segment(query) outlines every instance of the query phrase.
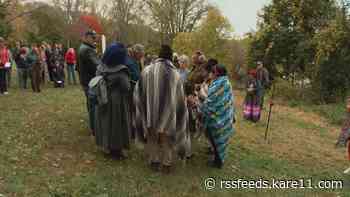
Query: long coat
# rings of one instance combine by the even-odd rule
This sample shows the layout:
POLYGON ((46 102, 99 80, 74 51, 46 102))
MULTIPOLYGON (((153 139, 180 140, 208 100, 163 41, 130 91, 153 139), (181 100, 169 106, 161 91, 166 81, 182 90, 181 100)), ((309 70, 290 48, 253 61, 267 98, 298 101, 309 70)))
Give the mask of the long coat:
POLYGON ((180 76, 175 67, 169 60, 159 58, 152 64, 144 69, 134 91, 134 100, 136 107, 136 126, 138 129, 138 134, 141 139, 150 135, 157 135, 162 132, 171 139, 170 142, 172 146, 178 146, 179 152, 183 150, 183 146, 185 139, 188 114, 183 88, 183 85, 180 79, 180 76))
POLYGON ((98 104, 96 107, 96 144, 100 147, 102 147, 105 151, 109 150, 119 150, 124 149, 129 147, 130 124, 129 105, 130 100, 129 92, 131 87, 130 84, 130 78, 127 66, 119 65, 112 68, 102 65, 97 68, 97 75, 103 75, 106 83, 107 88, 107 92, 108 102, 102 105, 98 104))

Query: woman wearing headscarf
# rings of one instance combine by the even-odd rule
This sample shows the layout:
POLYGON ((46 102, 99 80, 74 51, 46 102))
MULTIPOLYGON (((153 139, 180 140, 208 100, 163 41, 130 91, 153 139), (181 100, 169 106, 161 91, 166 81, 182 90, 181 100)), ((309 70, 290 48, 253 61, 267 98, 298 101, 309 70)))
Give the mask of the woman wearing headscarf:
POLYGON ((127 66, 125 66, 127 55, 127 50, 123 44, 117 43, 113 43, 107 49, 102 60, 102 65, 98 66, 97 71, 97 77, 103 80, 98 81, 97 89, 98 89, 97 93, 98 103, 96 106, 96 126, 95 130, 96 144, 106 152, 110 153, 113 158, 118 159, 125 159, 126 157, 123 151, 129 147, 130 122, 129 117, 129 105, 130 99, 129 92, 131 88, 129 71, 127 66))
POLYGON ((228 145, 230 138, 234 132, 233 123, 235 122, 234 113, 234 98, 230 81, 227 75, 226 68, 220 64, 213 67, 209 77, 211 80, 208 91, 208 96, 200 108, 202 115, 204 126, 208 138, 214 152, 213 158, 208 162, 212 167, 221 168, 223 166, 226 154, 226 149, 228 145))

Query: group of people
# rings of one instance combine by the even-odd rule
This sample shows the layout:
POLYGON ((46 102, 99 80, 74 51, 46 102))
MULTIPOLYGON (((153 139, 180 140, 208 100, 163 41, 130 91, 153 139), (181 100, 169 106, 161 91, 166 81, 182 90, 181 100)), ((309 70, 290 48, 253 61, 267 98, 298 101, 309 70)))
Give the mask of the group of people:
POLYGON ((144 143, 148 163, 151 169, 168 173, 172 171, 173 163, 176 158, 189 159, 193 156, 191 148, 193 142, 202 131, 208 139, 210 159, 209 164, 214 167, 222 168, 226 155, 226 148, 234 131, 233 125, 235 121, 234 114, 234 98, 230 81, 225 66, 212 59, 207 60, 203 53, 199 51, 194 54, 191 62, 189 57, 185 55, 174 58, 174 53, 170 46, 162 44, 157 58, 149 61, 142 67, 141 60, 145 57, 144 46, 137 44, 128 48, 121 43, 114 43, 108 46, 100 61, 95 51, 97 36, 94 31, 86 31, 78 54, 81 84, 86 96, 90 122, 90 127, 95 138, 97 146, 107 154, 118 160, 127 158, 125 151, 133 142, 138 141, 144 143))
POLYGON ((67 67, 68 81, 72 84, 77 84, 77 79, 75 74, 77 62, 74 48, 70 48, 66 51, 62 44, 54 43, 56 44, 51 45, 45 42, 38 44, 34 44, 28 45, 17 41, 12 49, 8 47, 6 41, 0 37, 0 95, 6 95, 10 86, 13 70, 17 70, 18 87, 21 89, 28 89, 28 80, 30 82, 33 92, 41 92, 41 85, 45 83, 47 80, 52 81, 55 87, 64 87, 65 75, 65 66, 67 67))
MULTIPOLYGON (((97 144, 104 152, 117 159, 127 159, 125 151, 135 139, 145 144, 147 162, 152 170, 170 173, 175 159, 179 157, 183 159, 191 159, 194 155, 192 151, 193 142, 204 133, 208 142, 209 165, 216 168, 222 168, 226 157, 226 151, 230 138, 234 132, 235 115, 234 98, 231 85, 226 68, 215 59, 207 59, 201 51, 195 52, 191 59, 186 55, 178 56, 168 45, 162 45, 158 56, 145 56, 145 47, 139 44, 127 48, 122 43, 114 43, 109 46, 100 61, 96 53, 96 32, 88 31, 79 50, 79 55, 82 84, 87 100, 91 128, 97 144)), ((257 62, 257 68, 249 70, 247 80, 243 114, 245 119, 254 122, 258 122, 264 107, 265 92, 271 87, 271 77, 262 62, 257 62)), ((347 146, 349 158, 350 160, 350 97, 346 106, 347 114, 336 146, 347 146)), ((350 167, 343 172, 350 173, 350 167)))

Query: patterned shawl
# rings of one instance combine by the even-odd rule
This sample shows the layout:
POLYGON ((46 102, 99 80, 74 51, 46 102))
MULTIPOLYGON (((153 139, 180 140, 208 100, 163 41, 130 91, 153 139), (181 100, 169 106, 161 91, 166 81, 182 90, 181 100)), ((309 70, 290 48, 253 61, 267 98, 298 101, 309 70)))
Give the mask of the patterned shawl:
POLYGON ((234 124, 234 108, 233 104, 234 102, 234 98, 230 82, 227 76, 223 76, 213 81, 213 82, 209 87, 208 97, 201 107, 201 111, 204 117, 204 125, 207 130, 208 134, 213 140, 216 147, 217 153, 222 161, 224 161, 225 155, 225 150, 229 141, 230 136, 234 133, 233 122, 234 124))

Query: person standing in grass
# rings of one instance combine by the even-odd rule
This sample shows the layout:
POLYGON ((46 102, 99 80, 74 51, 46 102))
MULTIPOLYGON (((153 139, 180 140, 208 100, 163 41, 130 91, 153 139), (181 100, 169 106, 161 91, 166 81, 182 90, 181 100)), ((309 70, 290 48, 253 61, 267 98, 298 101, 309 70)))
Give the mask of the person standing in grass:
POLYGON ((75 67, 76 65, 76 57, 75 50, 73 48, 69 48, 65 55, 65 61, 67 65, 68 80, 69 84, 75 83, 73 84, 76 85, 75 67))
POLYGON ((210 166, 218 168, 222 168, 226 157, 226 149, 229 143, 230 138, 234 132, 233 125, 235 121, 234 114, 235 113, 234 106, 234 98, 230 81, 227 75, 227 72, 225 66, 219 64, 219 65, 213 67, 209 77, 212 82, 210 83, 208 91, 208 96, 200 108, 200 113, 201 111, 203 121, 207 136, 214 151, 214 155, 209 161, 210 166))
POLYGON ((49 80, 50 81, 52 82, 53 80, 53 75, 54 63, 52 59, 52 49, 51 45, 45 42, 43 42, 44 47, 45 45, 45 49, 46 63, 47 69, 49 80))
POLYGON ((33 44, 31 50, 29 57, 30 61, 31 73, 31 78, 32 90, 37 93, 41 92, 40 86, 41 82, 41 65, 40 56, 40 52, 37 46, 33 44))
POLYGON ((166 174, 170 173, 175 155, 174 154, 178 152, 183 159, 185 156, 185 140, 187 120, 188 115, 183 86, 176 68, 171 61, 173 52, 169 45, 162 45, 158 59, 144 69, 134 91, 134 97, 136 108, 136 125, 138 137, 146 142, 145 152, 148 156, 150 166, 152 170, 157 171, 161 170, 166 174))
POLYGON ((258 86, 257 93, 259 97, 259 104, 262 111, 264 107, 264 99, 266 91, 266 89, 270 86, 270 82, 269 73, 267 69, 266 69, 261 61, 258 61, 257 64, 257 68, 256 77, 258 82, 258 86))
POLYGON ((96 52, 96 47, 97 35, 95 31, 91 30, 90 30, 85 33, 85 34, 83 38, 83 42, 80 47, 79 49, 78 56, 80 80, 81 85, 86 97, 87 101, 87 110, 89 114, 89 125, 92 132, 93 135, 94 133, 94 125, 95 115, 93 102, 89 100, 89 83, 91 79, 95 77, 96 73, 97 67, 101 63, 96 52))
POLYGON ((7 69, 9 68, 10 62, 10 53, 7 47, 6 46, 4 38, 0 37, 0 95, 2 94, 7 95, 8 93, 7 74, 7 69))
POLYGON ((15 57, 16 64, 17 66, 17 73, 19 88, 22 89, 27 89, 27 83, 29 76, 29 67, 27 59, 27 51, 23 46, 15 57))
POLYGON ((131 47, 128 51, 128 55, 126 65, 128 66, 131 76, 131 85, 130 98, 131 102, 129 103, 130 105, 130 118, 132 123, 131 136, 133 140, 135 137, 136 130, 135 125, 135 119, 134 121, 135 115, 135 105, 133 102, 133 96, 134 88, 141 75, 142 67, 141 63, 143 59, 145 54, 145 50, 143 45, 139 44, 135 44, 135 45, 131 47))
POLYGON ((130 80, 130 75, 128 67, 125 65, 127 56, 127 50, 122 43, 114 43, 107 48, 102 60, 102 64, 97 68, 97 76, 90 82, 90 89, 95 85, 91 85, 96 78, 100 79, 95 88, 97 97, 96 112, 95 137, 97 145, 110 154, 114 158, 119 160, 127 158, 126 157, 124 150, 129 148, 129 137, 131 126, 129 113, 130 91, 131 87, 130 80))
MULTIPOLYGON (((350 160, 350 96, 347 100, 346 107, 346 115, 341 132, 339 136, 338 140, 336 144, 336 147, 347 147, 347 152, 349 160, 350 160)), ((350 173, 350 167, 343 172, 346 174, 350 173)))
POLYGON ((46 81, 46 73, 45 71, 47 67, 47 59, 45 51, 46 51, 46 46, 42 44, 41 44, 39 49, 40 53, 40 59, 42 68, 41 71, 41 84, 43 84, 44 85, 46 81))
POLYGON ((11 88, 12 74, 12 72, 13 68, 16 64, 13 57, 12 51, 10 50, 9 49, 8 45, 6 45, 6 48, 8 48, 9 58, 10 59, 9 62, 9 64, 10 62, 9 67, 6 68, 6 75, 7 85, 8 89, 11 88))
POLYGON ((248 71, 248 78, 246 84, 246 94, 243 106, 243 115, 245 119, 254 122, 258 122, 260 119, 261 114, 261 110, 258 93, 258 82, 256 78, 256 71, 257 70, 253 69, 248 71))

